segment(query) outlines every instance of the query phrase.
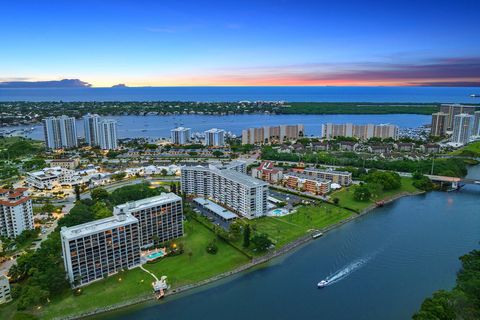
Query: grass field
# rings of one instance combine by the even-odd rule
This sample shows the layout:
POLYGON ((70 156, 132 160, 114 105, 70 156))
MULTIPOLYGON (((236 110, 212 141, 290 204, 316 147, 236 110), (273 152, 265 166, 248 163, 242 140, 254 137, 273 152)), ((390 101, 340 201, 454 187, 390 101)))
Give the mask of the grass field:
POLYGON ((471 156, 480 157, 480 141, 476 141, 478 142, 473 142, 463 147, 452 152, 451 151, 451 155, 460 155, 471 156))
POLYGON ((356 201, 353 197, 353 193, 354 187, 345 188, 339 191, 332 194, 331 197, 339 199, 339 205, 345 207, 360 211, 366 208, 375 202, 375 201, 384 200, 396 195, 397 194, 403 192, 415 192, 419 190, 412 185, 413 181, 411 178, 402 177, 401 180, 402 185, 400 189, 380 192, 379 194, 374 194, 372 198, 368 201, 356 201))
MULTIPOLYGON (((159 277, 166 275, 171 286, 175 287, 196 282, 233 269, 248 262, 248 258, 226 243, 217 241, 219 252, 215 255, 208 254, 205 249, 207 245, 216 235, 196 221, 190 221, 185 224, 186 235, 182 240, 186 251, 181 255, 173 257, 168 257, 153 264, 148 264, 144 267, 159 277)), ((64 316, 114 304, 129 300, 152 292, 152 276, 138 268, 121 273, 82 288, 82 295, 76 296, 70 293, 56 299, 48 306, 42 310, 41 317, 48 319, 58 316, 64 316)))
POLYGON ((257 232, 268 234, 275 244, 277 249, 294 240, 306 234, 313 229, 320 229, 334 224, 351 216, 353 213, 350 211, 336 207, 329 204, 325 203, 319 206, 303 206, 298 208, 297 212, 283 217, 264 217, 254 220, 252 223, 257 232))

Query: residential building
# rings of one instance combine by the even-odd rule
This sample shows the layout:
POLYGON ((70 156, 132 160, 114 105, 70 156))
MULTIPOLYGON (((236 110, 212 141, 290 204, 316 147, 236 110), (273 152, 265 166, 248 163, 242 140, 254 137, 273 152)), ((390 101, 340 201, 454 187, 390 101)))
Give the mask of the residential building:
POLYGON ((477 107, 473 106, 467 106, 459 104, 442 104, 440 107, 440 112, 448 114, 447 118, 446 123, 447 130, 453 130, 454 126, 454 120, 456 115, 463 114, 468 114, 473 115, 477 107))
POLYGON ((443 136, 446 134, 449 114, 447 113, 442 112, 432 113, 431 131, 431 135, 434 136, 443 136))
POLYGON ((83 182, 79 173, 73 170, 60 167, 52 167, 50 168, 45 168, 41 170, 27 173, 25 182, 30 186, 37 189, 46 190, 51 190, 57 187, 64 185, 69 185, 69 186, 83 182))
POLYGON ((467 114, 463 113, 455 116, 453 124, 453 132, 451 142, 459 144, 464 144, 468 143, 472 134, 473 125, 474 120, 474 116, 467 114))
POLYGON ((480 136, 480 111, 475 111, 474 114, 474 123, 472 133, 472 135, 476 136, 480 136))
POLYGON ((387 154, 391 152, 391 145, 385 144, 383 145, 372 145, 367 148, 369 152, 377 154, 387 154))
POLYGON ((328 124, 322 124, 322 138, 327 139, 331 139, 337 137, 354 137, 362 140, 366 140, 375 137, 384 139, 389 138, 398 139, 398 135, 399 129, 397 125, 386 124, 374 125, 375 124, 358 125, 350 123, 340 124, 326 123, 328 124))
POLYGON ((80 161, 78 158, 74 158, 72 159, 60 159, 46 160, 50 167, 58 167, 72 170, 78 167, 80 161))
POLYGON ((6 237, 13 238, 21 234, 25 230, 30 230, 34 229, 33 210, 31 198, 28 195, 28 189, 24 188, 19 188, 15 189, 0 189, 0 235, 6 237))
POLYGON ((221 147, 225 146, 225 130, 213 128, 204 132, 205 136, 205 146, 221 147))
POLYGON ((61 231, 62 251, 65 267, 69 280, 73 287, 82 286, 104 278, 125 269, 131 269, 140 265, 140 250, 139 223, 138 219, 129 214, 118 214, 111 217, 101 219, 71 227, 62 227, 61 231))
POLYGON ((147 248, 153 246, 155 242, 160 243, 183 236, 183 219, 182 198, 172 193, 165 193, 158 196, 143 199, 126 203, 115 207, 114 212, 115 215, 127 213, 138 219, 139 225, 139 243, 141 248, 147 248))
POLYGON ((415 150, 415 144, 413 143, 396 143, 392 146, 399 151, 406 152, 410 152, 415 150))
POLYGON ((338 143, 340 151, 355 151, 358 145, 358 143, 350 141, 341 141, 338 143))
POLYGON ((298 172, 321 179, 329 180, 333 183, 343 186, 349 186, 352 182, 352 173, 344 171, 329 170, 329 169, 325 170, 312 168, 307 168, 303 169, 294 169, 292 170, 298 172))
POLYGON ((262 181, 249 176, 241 172, 230 169, 220 169, 216 166, 210 165, 209 167, 199 166, 187 166, 182 168, 181 173, 181 188, 183 193, 190 196, 198 196, 210 199, 224 206, 228 209, 238 214, 250 219, 265 215, 267 211, 268 183, 262 181))
POLYGON ((111 119, 107 119, 99 122, 98 127, 99 145, 101 149, 106 150, 113 150, 118 149, 117 126, 117 121, 111 119))
POLYGON ((251 173, 252 177, 269 182, 270 183, 277 183, 281 182, 283 178, 283 174, 282 170, 279 169, 274 167, 274 163, 270 161, 263 161, 257 168, 253 168, 251 173))
POLYGON ((242 130, 242 144, 259 144, 278 143, 282 143, 286 141, 292 140, 296 140, 304 136, 305 133, 303 124, 299 124, 297 125, 291 125, 269 126, 262 127, 256 128, 250 128, 242 130))
POLYGON ((244 161, 238 160, 234 160, 227 163, 218 162, 209 164, 221 170, 231 170, 246 174, 246 162, 244 161))
POLYGON ((92 114, 88 113, 87 115, 83 116, 84 126, 85 140, 88 145, 93 146, 100 146, 99 125, 101 118, 98 114, 92 114))
POLYGON ((327 194, 330 190, 331 186, 331 182, 328 180, 316 177, 317 176, 308 175, 296 172, 288 172, 283 175, 283 181, 284 185, 290 188, 318 195, 322 195, 327 194))
POLYGON ((10 289, 10 286, 8 278, 4 275, 0 275, 0 304, 3 304, 8 302, 12 300, 10 289))
POLYGON ((440 152, 441 149, 439 144, 425 144, 420 146, 420 150, 424 153, 436 153, 440 152))
POLYGON ((191 130, 190 128, 178 127, 179 128, 172 129, 171 132, 171 141, 173 144, 182 145, 190 143, 191 139, 191 130))
POLYGON ((78 146, 76 127, 75 118, 63 115, 58 117, 50 117, 43 119, 46 148, 51 150, 62 149, 74 148, 78 146))

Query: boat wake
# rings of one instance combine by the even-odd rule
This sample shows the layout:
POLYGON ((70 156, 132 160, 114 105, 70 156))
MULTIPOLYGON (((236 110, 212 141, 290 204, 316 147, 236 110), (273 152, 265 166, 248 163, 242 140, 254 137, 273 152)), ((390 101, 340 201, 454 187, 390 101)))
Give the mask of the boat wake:
POLYGON ((340 281, 344 279, 349 276, 349 275, 363 266, 373 257, 371 255, 371 257, 359 259, 352 262, 341 269, 330 275, 324 280, 322 280, 322 283, 319 283, 319 287, 323 287, 331 285, 340 281))

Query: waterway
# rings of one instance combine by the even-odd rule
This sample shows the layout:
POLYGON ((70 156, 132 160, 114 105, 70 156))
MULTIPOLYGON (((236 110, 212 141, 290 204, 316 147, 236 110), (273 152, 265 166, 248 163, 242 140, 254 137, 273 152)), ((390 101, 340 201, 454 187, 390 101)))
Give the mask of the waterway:
MULTIPOLYGON (((374 124, 389 123, 397 125, 402 128, 414 128, 430 123, 432 118, 428 115, 403 114, 369 115, 347 115, 343 114, 339 115, 276 115, 254 114, 248 114, 244 115, 231 115, 225 116, 203 115, 131 116, 122 116, 104 117, 118 120, 118 138, 137 137, 162 138, 170 136, 170 130, 178 126, 183 126, 191 128, 193 132, 201 132, 213 128, 221 128, 240 136, 242 130, 249 127, 286 124, 304 124, 305 128, 305 134, 309 136, 313 135, 318 136, 320 133, 322 124, 330 122, 337 123, 374 124)), ((27 136, 34 139, 43 140, 44 136, 43 128, 41 124, 31 126, 15 126, 4 128, 7 130, 34 128, 27 136)), ((84 137, 83 120, 76 120, 77 133, 80 137, 84 137)))
MULTIPOLYGON (((480 185, 471 185, 458 192, 432 192, 427 194, 402 198, 341 227, 287 255, 272 261, 266 265, 199 289, 165 299, 160 303, 152 302, 101 316, 96 318, 113 320, 140 319, 220 319, 409 319, 420 306, 424 299, 438 289, 451 289, 455 283, 456 273, 460 267, 458 257, 480 246, 480 185), (334 280, 332 284, 323 289, 317 289, 316 283, 327 277, 334 280)), ((469 170, 469 177, 480 178, 480 165, 469 170)))

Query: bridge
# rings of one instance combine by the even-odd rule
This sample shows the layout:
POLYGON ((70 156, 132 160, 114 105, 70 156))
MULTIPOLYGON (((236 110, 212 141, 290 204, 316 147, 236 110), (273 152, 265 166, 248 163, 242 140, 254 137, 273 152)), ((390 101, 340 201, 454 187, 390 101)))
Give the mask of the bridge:
POLYGON ((444 183, 449 183, 453 189, 458 189, 461 185, 470 184, 475 184, 480 185, 480 179, 472 179, 466 178, 450 177, 446 176, 430 175, 425 175, 432 181, 439 182, 443 184, 444 183))

